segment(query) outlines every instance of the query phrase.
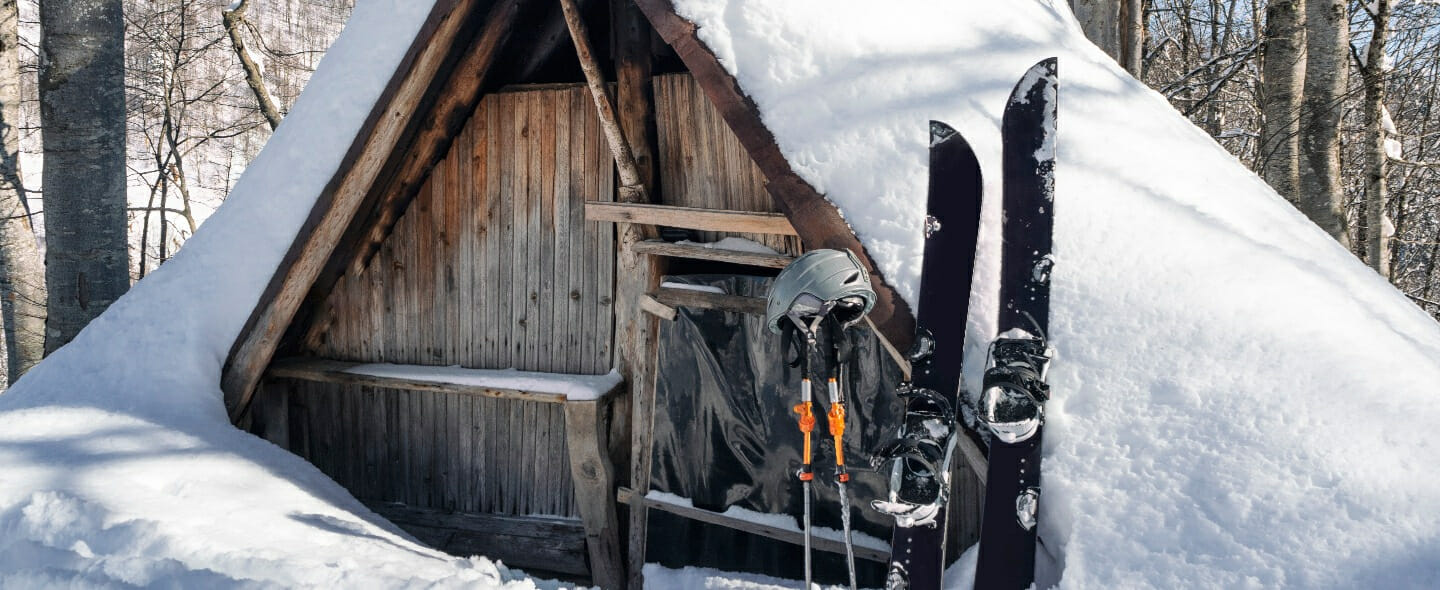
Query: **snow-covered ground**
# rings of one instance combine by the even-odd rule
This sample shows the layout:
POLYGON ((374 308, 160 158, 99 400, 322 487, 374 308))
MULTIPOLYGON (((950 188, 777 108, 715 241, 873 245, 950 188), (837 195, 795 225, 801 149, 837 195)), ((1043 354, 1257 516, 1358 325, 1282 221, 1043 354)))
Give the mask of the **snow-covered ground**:
MULTIPOLYGON (((999 195, 999 115, 1016 76, 1042 57, 1060 56, 1061 101, 1052 340, 1056 349, 1040 529, 1053 560, 1040 579, 1066 588, 1177 587, 1440 588, 1440 406, 1440 327, 1326 237, 1155 94, 1128 77, 1083 38, 1062 0, 967 2, 899 0, 878 11, 869 2, 682 0, 676 2, 759 105, 782 150, 803 176, 838 204, 889 276, 914 301, 929 119, 947 121, 968 137, 985 169, 987 195, 999 195)), ((534 583, 483 558, 456 559, 421 547, 374 516, 314 467, 227 424, 217 383, 226 352, 276 265, 429 8, 429 1, 366 0, 311 80, 309 89, 222 207, 174 259, 137 286, 79 336, 0 397, 0 586, 370 587, 411 586, 528 587, 534 583)), ((967 353, 966 376, 975 383, 994 320, 998 200, 987 202, 967 353)), ((779 583, 749 576, 649 569, 657 586, 756 587, 779 583)), ((974 552, 952 569, 951 584, 964 588, 974 552)))
POLYGON ((299 458, 229 425, 217 383, 228 349, 323 185, 328 181, 430 7, 412 0, 369 0, 358 5, 350 24, 310 82, 310 87, 224 205, 173 260, 141 282, 69 344, 44 361, 0 397, 0 588, 87 587, 257 588, 270 587, 360 588, 377 587, 534 588, 537 584, 484 558, 458 559, 424 547, 367 510, 339 486, 299 458))
POLYGON ((994 333, 998 266, 999 121, 1006 98, 1019 75, 1042 58, 1059 55, 1060 95, 1052 329, 1054 394, 1046 434, 1041 534, 1059 561, 1041 581, 1074 588, 1169 587, 1440 588, 1440 414, 1440 326, 1336 244, 1197 128, 1085 40, 1062 0, 991 2, 891 1, 882 12, 864 3, 680 0, 675 3, 753 98, 782 150, 801 175, 838 204, 887 275, 912 302, 919 277, 928 119, 950 122, 974 146, 985 173, 987 194, 966 361, 967 382, 978 383, 986 340, 994 333))

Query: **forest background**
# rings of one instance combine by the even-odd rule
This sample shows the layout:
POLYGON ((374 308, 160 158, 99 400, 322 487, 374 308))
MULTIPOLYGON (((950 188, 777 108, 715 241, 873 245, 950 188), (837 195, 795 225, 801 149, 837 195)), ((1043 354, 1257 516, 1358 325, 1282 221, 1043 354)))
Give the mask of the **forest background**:
MULTIPOLYGON (((286 113, 349 15, 355 0, 0 0, 0 334, 0 387, 66 342, 135 282, 165 263, 220 203, 286 113)), ((1088 37, 1182 112, 1293 204, 1435 318, 1440 318, 1440 111, 1440 2, 1428 0, 1069 0, 1088 37)))

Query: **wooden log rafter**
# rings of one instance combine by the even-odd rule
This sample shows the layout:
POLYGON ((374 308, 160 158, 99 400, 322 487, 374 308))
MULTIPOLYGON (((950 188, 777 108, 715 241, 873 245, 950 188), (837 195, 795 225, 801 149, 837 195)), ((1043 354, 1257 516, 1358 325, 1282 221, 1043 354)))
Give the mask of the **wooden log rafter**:
POLYGON ((296 336, 309 350, 318 347, 321 337, 330 327, 334 314, 322 309, 327 295, 344 274, 359 275, 374 257, 437 163, 444 158, 458 130, 474 111, 485 90, 495 85, 489 81, 497 59, 523 12, 531 3, 525 0, 502 0, 493 5, 484 17, 470 17, 484 26, 450 69, 449 78, 440 84, 434 84, 436 97, 431 107, 424 109, 428 114, 401 156, 391 163, 380 185, 372 188, 335 250, 349 257, 339 256, 329 262, 316 280, 298 323, 304 331, 296 336))
POLYGON ((631 148, 622 131, 601 70, 590 43, 588 29, 574 0, 559 0, 583 72, 598 113, 601 127, 616 163, 621 183, 620 192, 622 201, 643 203, 649 201, 640 171, 631 148))
POLYGON ((358 275, 377 252, 410 202, 423 185, 429 173, 446 154, 456 133, 475 110, 497 58, 511 36, 528 0, 500 0, 493 5, 483 21, 484 27, 471 49, 463 55, 438 95, 439 99, 429 113, 427 120, 386 189, 375 216, 357 250, 349 271, 358 275))
MULTIPOLYGON (((376 183, 416 130, 424 116, 418 107, 436 94, 431 82, 450 60, 456 41, 473 21, 465 17, 473 11, 476 0, 457 0, 452 3, 437 3, 359 132, 333 178, 325 188, 270 281, 232 347, 222 374, 221 385, 230 419, 237 422, 244 416, 259 380, 291 322, 376 183)), ((492 26, 509 28, 503 18, 492 26)))

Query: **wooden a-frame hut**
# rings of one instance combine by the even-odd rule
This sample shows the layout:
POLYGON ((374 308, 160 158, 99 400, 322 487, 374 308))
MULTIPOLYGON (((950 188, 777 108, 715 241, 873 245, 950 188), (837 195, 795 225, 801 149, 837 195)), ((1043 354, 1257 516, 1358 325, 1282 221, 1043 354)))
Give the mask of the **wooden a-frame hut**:
MULTIPOLYGON (((629 509, 628 526, 621 526, 618 495, 631 507, 647 506, 657 322, 680 305, 754 314, 760 300, 660 287, 668 264, 717 265, 772 273, 804 248, 846 248, 875 266, 836 210, 786 162, 753 102, 667 0, 607 1, 439 0, 270 282, 227 358, 222 385, 231 419, 313 462, 370 506, 431 545, 456 553, 482 553, 516 565, 584 577, 605 588, 637 584, 645 550, 646 509, 629 509), (657 240, 662 227, 688 228, 706 237, 743 236, 770 245, 779 255, 727 251, 657 240), (600 375, 617 368, 621 384, 578 396, 543 385, 564 375, 600 375), (498 386, 465 371, 509 369, 522 385, 498 386), (595 88, 611 88, 597 101, 595 88)), ((869 320, 893 351, 909 348, 914 322, 904 303, 876 272, 879 300, 869 320)), ((787 533, 698 513, 688 515, 788 540, 787 533)))

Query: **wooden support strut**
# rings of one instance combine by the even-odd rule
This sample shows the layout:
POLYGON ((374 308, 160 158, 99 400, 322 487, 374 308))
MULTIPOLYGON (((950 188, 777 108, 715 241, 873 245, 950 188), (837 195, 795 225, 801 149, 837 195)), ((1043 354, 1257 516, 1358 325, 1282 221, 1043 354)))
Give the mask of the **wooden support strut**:
POLYGON ((644 202, 648 201, 640 172, 632 152, 621 130, 599 65, 595 58, 588 37, 588 31, 574 0, 560 0, 576 51, 599 115, 600 123, 615 160, 621 182, 620 190, 623 202, 644 202))
MULTIPOLYGON (((636 49, 649 34, 638 26, 644 21, 626 1, 612 6, 618 10, 615 29, 620 58, 617 89, 620 97, 630 97, 625 120, 626 128, 622 128, 590 43, 587 29, 574 0, 560 0, 561 8, 599 116, 599 121, 615 161, 621 183, 617 191, 620 202, 649 204, 651 176, 639 164, 624 131, 649 163, 650 135, 643 115, 651 108, 642 88, 649 85, 649 64, 638 57, 636 49)), ((617 276, 616 337, 619 342, 616 365, 631 385, 632 423, 632 478, 647 489, 650 469, 649 448, 653 417, 655 335, 658 329, 654 318, 646 316, 640 307, 640 299, 658 280, 662 268, 659 261, 631 251, 628 245, 657 236, 656 228, 629 223, 618 226, 617 276)), ((621 582, 632 588, 644 583, 640 570, 644 560, 645 511, 643 505, 632 503, 630 517, 630 559, 619 572, 629 575, 621 582)), ((618 546, 613 557, 619 563, 618 546)), ((606 588, 615 586, 595 580, 606 588)))

